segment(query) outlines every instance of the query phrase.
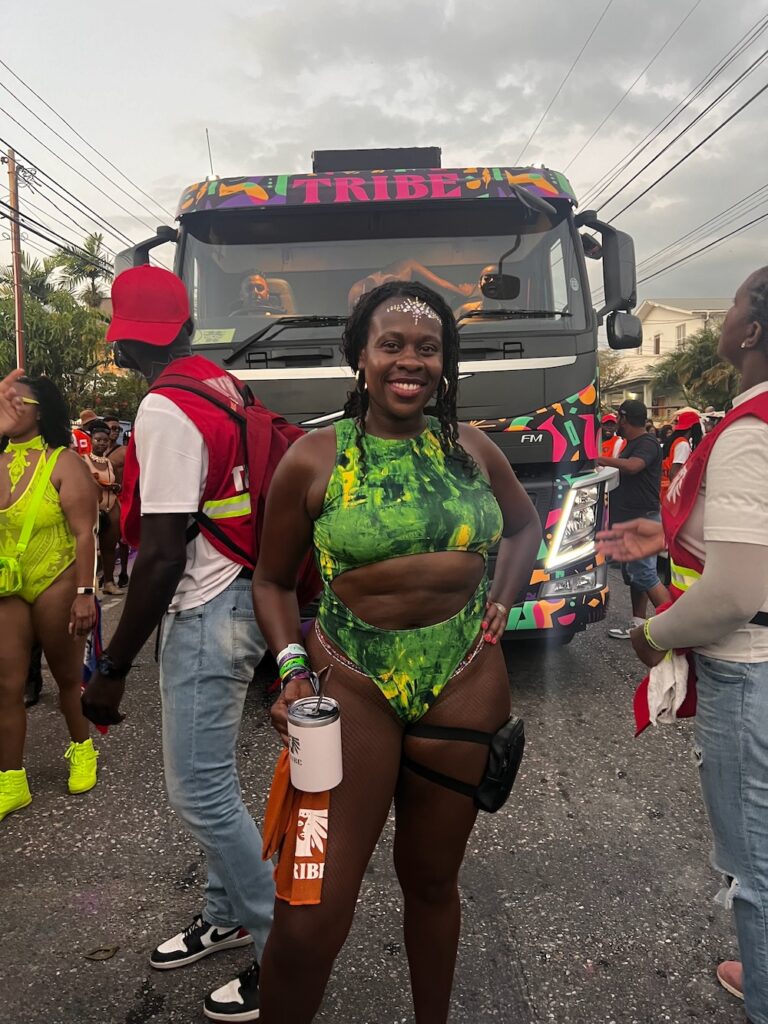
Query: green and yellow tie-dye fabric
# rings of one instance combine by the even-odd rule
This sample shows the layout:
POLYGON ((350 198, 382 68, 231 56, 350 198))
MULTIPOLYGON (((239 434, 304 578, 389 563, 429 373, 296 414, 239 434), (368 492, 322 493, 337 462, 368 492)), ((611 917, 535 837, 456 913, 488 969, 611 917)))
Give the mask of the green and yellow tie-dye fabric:
POLYGON ((323 579, 328 582, 350 569, 406 555, 445 551, 477 552, 486 556, 490 547, 499 540, 502 528, 501 512, 489 485, 480 472, 470 477, 456 460, 446 458, 437 433, 437 421, 430 416, 427 429, 415 438, 404 440, 385 439, 363 434, 358 440, 355 422, 347 418, 336 423, 337 460, 327 487, 323 509, 314 526, 314 542, 323 579))
POLYGON ((399 717, 406 722, 416 722, 429 708, 459 666, 479 634, 487 596, 487 580, 485 576, 463 610, 451 618, 431 626, 405 630, 382 630, 357 618, 332 590, 330 582, 345 571, 385 560, 415 554, 446 551, 486 552, 501 536, 502 516, 494 495, 481 473, 469 476, 460 463, 446 458, 437 434, 437 421, 430 418, 427 429, 415 439, 393 440, 364 435, 359 438, 353 420, 337 422, 337 460, 327 488, 323 510, 314 527, 314 541, 325 586, 317 618, 324 633, 360 670, 374 680, 399 717))

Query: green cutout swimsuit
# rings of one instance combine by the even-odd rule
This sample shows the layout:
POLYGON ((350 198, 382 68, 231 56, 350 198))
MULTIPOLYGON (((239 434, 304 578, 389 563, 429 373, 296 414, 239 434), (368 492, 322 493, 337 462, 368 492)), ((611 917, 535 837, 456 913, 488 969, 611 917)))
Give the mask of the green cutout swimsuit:
POLYGON ((355 422, 349 418, 336 422, 337 459, 327 487, 322 511, 314 526, 314 542, 324 585, 318 616, 319 627, 359 671, 372 678, 403 722, 416 722, 429 708, 451 677, 462 666, 480 630, 486 603, 487 579, 485 575, 464 609, 449 619, 426 627, 397 631, 380 629, 357 618, 330 587, 336 577, 349 570, 403 556, 444 551, 478 552, 486 561, 489 548, 501 538, 502 514, 488 483, 479 471, 470 477, 460 462, 446 457, 439 440, 437 420, 429 416, 427 429, 416 438, 401 440, 384 439, 366 434, 359 436, 355 422))

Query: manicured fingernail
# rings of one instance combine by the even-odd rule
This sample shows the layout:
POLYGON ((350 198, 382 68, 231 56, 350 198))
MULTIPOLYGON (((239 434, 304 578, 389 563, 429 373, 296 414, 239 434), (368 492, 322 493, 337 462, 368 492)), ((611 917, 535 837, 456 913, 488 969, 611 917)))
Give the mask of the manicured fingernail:
POLYGON ((488 632, 483 639, 487 642, 491 642, 493 639, 492 635, 488 632))
POLYGON ((498 641, 497 638, 493 638, 491 642, 495 645, 498 641))
POLYGON ((483 621, 481 624, 481 628, 485 631, 488 627, 488 623, 487 621, 483 621))

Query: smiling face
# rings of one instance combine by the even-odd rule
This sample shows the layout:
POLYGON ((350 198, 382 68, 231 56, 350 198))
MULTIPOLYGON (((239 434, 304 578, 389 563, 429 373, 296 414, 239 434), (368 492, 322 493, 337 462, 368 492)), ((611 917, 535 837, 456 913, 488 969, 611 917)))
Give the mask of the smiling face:
POLYGON ((358 364, 365 376, 371 410, 394 420, 418 419, 439 385, 443 372, 443 332, 441 319, 427 304, 407 296, 393 296, 380 304, 372 314, 366 347, 360 352, 358 364))

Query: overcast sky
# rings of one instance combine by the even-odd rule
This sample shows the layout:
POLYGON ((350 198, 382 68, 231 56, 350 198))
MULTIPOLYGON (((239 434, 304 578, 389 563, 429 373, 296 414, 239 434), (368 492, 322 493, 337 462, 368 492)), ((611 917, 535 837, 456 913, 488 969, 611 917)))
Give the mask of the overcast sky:
MULTIPOLYGON (((512 165, 604 9, 608 0, 540 0, 531 4, 475 4, 453 0, 294 0, 293 4, 136 0, 132 3, 28 0, 5 8, 0 57, 90 141, 158 201, 173 211, 183 187, 209 172, 204 128, 210 129, 215 171, 220 176, 309 170, 314 148, 439 145, 445 167, 512 165)), ((696 0, 614 0, 521 162, 565 170, 580 197, 674 108, 767 10, 764 0, 700 0, 683 27, 581 155, 573 157, 690 10, 696 0)), ((640 261, 766 183, 768 91, 615 223, 635 236, 640 261)), ((150 233, 115 205, 114 197, 153 226, 161 221, 118 193, 0 88, 0 106, 100 185, 109 199, 84 182, 0 111, 0 135, 134 239, 150 233)), ((766 262, 767 221, 704 256, 640 287, 640 296, 729 296, 750 270, 766 262)), ((766 62, 604 211, 609 218, 768 81, 766 62)), ((675 125, 682 127, 766 49, 767 31, 675 125)), ((0 66, 0 80, 67 137, 71 135, 0 66)), ((768 196, 761 207, 743 215, 736 224, 768 210, 768 196)), ((26 191, 22 194, 54 216, 60 215, 26 191)), ((672 131, 645 155, 650 158, 672 131)), ((80 147, 101 168, 102 160, 80 147)))

